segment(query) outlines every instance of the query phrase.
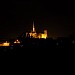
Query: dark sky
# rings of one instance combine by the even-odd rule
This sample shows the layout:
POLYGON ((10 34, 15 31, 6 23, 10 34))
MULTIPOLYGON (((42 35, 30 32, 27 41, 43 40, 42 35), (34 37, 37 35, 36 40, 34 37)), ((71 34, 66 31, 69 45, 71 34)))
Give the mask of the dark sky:
POLYGON ((9 1, 4 1, 0 2, 0 38, 10 38, 19 36, 22 32, 30 31, 32 28, 32 24, 34 20, 36 31, 39 32, 43 32, 44 29, 47 29, 48 31, 48 36, 51 37, 67 36, 72 35, 70 34, 75 34, 75 7, 74 2, 61 1, 60 2, 58 1, 54 2, 56 1, 46 1, 48 0, 42 1, 25 1, 27 0, 23 1, 22 0, 20 1, 13 0, 9 1))

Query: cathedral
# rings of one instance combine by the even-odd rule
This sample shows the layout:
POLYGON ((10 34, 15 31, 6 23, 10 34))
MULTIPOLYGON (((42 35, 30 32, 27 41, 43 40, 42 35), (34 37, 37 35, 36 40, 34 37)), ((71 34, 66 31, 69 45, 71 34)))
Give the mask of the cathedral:
POLYGON ((37 33, 34 26, 34 21, 33 23, 33 27, 32 31, 28 33, 27 31, 26 33, 26 37, 29 36, 31 38, 39 38, 40 39, 41 38, 46 39, 48 37, 47 34, 47 29, 46 31, 45 29, 43 33, 37 33))

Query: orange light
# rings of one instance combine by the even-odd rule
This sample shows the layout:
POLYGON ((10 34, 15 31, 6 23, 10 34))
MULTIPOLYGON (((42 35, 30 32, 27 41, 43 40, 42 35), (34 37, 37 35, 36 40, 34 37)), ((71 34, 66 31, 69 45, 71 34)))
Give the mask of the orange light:
POLYGON ((13 42, 15 43, 19 43, 20 45, 20 41, 17 39, 17 40, 13 42))
POLYGON ((6 40, 6 42, 2 43, 2 46, 10 46, 10 42, 9 44, 6 40))
POLYGON ((1 44, 0 44, 1 47, 3 45, 1 44))

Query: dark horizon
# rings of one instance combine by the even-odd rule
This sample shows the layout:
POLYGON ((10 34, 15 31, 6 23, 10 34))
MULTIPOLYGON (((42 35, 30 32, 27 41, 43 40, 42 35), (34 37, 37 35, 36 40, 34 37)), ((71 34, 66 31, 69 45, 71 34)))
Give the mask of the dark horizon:
POLYGON ((13 1, 9 1, 1 2, 1 7, 0 22, 0 38, 14 38, 20 35, 22 35, 20 34, 24 32, 31 31, 32 29, 32 25, 34 20, 36 31, 39 32, 43 32, 44 29, 47 29, 48 31, 48 36, 51 37, 63 37, 73 35, 71 34, 75 35, 75 17, 74 4, 72 2, 66 3, 68 2, 63 2, 57 3, 59 2, 54 2, 50 1, 52 2, 45 1, 41 2, 43 1, 38 2, 40 1, 17 1, 11 0, 13 1))

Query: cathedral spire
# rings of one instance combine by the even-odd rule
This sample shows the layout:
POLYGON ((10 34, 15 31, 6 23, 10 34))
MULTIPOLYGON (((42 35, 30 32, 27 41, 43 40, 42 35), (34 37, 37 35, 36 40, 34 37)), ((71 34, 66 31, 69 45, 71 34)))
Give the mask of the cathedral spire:
POLYGON ((35 32, 34 21, 33 22, 33 32, 35 32))

